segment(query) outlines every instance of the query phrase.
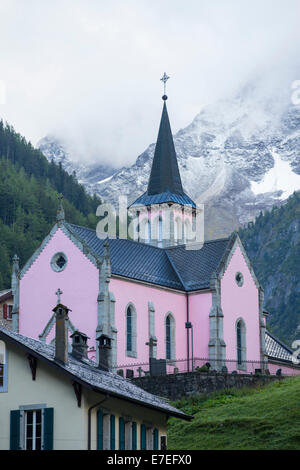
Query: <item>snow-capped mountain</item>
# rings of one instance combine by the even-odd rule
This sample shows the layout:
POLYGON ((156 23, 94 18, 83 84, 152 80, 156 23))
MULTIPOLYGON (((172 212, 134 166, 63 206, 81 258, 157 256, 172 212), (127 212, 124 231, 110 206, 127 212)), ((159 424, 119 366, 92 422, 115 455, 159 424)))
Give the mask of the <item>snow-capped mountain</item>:
POLYGON ((39 141, 37 145, 50 162, 53 160, 57 164, 61 163, 62 166, 69 174, 76 173, 77 180, 86 187, 87 191, 93 194, 95 191, 95 186, 100 182, 107 181, 116 171, 116 169, 108 165, 94 164, 92 165, 75 162, 71 159, 70 154, 65 145, 55 136, 48 135, 39 141))
MULTIPOLYGON (((174 135, 174 141, 183 184, 186 193, 198 203, 204 203, 206 238, 215 238, 226 235, 239 226, 253 219, 260 211, 282 203, 293 191, 300 189, 300 106, 293 105, 287 99, 284 105, 279 97, 257 99, 255 88, 249 87, 233 98, 221 101, 205 108, 197 115, 191 124, 174 135)), ((115 172, 109 171, 100 178, 94 172, 92 168, 72 168, 72 162, 64 159, 62 149, 43 138, 41 149, 48 157, 61 161, 65 169, 75 169, 79 180, 85 184, 90 192, 95 192, 105 199, 117 203, 118 195, 126 195, 130 203, 146 190, 154 152, 155 144, 151 144, 137 159, 133 165, 115 172)))

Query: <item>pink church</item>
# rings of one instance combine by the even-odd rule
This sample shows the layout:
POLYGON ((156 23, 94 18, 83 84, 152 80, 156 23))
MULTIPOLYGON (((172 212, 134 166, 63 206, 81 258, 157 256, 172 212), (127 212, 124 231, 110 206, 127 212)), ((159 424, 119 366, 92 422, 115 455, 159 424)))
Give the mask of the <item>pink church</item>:
POLYGON ((69 327, 70 335, 77 330, 88 335, 89 356, 102 364, 103 368, 116 372, 122 369, 125 377, 149 372, 149 364, 165 367, 167 373, 194 370, 209 362, 211 369, 242 373, 254 373, 256 369, 273 373, 281 368, 283 374, 292 374, 300 372, 291 359, 294 352, 266 331, 266 313, 263 309, 263 292, 237 232, 228 238, 206 241, 200 246, 188 244, 188 233, 195 225, 195 219, 199 209, 183 190, 164 95, 164 103, 159 132, 147 192, 137 199, 129 209, 138 216, 136 240, 117 238, 100 239, 94 230, 70 224, 65 220, 63 208, 60 203, 56 223, 41 245, 20 271, 17 257, 14 257, 12 287, 14 298, 12 321, 14 331, 50 344, 54 337, 55 315, 52 309, 60 302, 69 308, 69 327), (167 237, 163 237, 163 225, 167 224, 167 237))

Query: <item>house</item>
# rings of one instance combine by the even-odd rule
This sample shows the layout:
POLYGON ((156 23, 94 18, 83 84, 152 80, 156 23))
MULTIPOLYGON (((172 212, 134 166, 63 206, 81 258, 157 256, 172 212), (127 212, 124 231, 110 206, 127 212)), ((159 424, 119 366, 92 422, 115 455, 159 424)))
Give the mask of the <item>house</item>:
MULTIPOLYGON (((48 345, 44 342, 24 336, 1 327, 0 332, 0 406, 0 449, 25 450, 63 450, 109 449, 113 450, 150 449, 158 450, 166 448, 166 426, 168 418, 172 416, 187 420, 191 418, 159 398, 139 388, 118 375, 104 370, 103 366, 87 359, 87 336, 76 330, 72 336, 72 352, 68 352, 68 308, 60 304, 54 308, 56 337, 55 345, 48 345)), ((108 346, 99 341, 99 348, 103 350, 108 346)))
POLYGON ((13 298, 12 290, 11 289, 8 289, 0 291, 0 326, 2 326, 9 329, 11 326, 12 320, 13 298))
MULTIPOLYGON (((55 317, 51 306, 62 301, 71 309, 68 322, 69 338, 77 330, 87 333, 88 355, 91 360, 99 361, 97 337, 106 337, 111 345, 108 354, 108 368, 113 371, 122 370, 130 376, 143 373, 150 361, 165 359, 167 372, 193 370, 209 361, 213 369, 253 373, 258 369, 262 371, 271 370, 266 341, 271 341, 266 332, 266 314, 263 309, 264 293, 237 232, 226 238, 206 241, 202 244, 189 243, 189 236, 197 224, 197 217, 201 211, 183 190, 166 104, 167 95, 163 95, 164 102, 157 142, 147 191, 130 206, 131 213, 135 213, 138 220, 134 240, 123 238, 99 238, 96 231, 68 223, 65 219, 63 207, 60 202, 56 223, 41 245, 21 269, 15 256, 13 263, 12 285, 14 296, 12 317, 13 331, 49 344, 55 340, 55 317)), ((283 373, 298 373, 293 364, 291 351, 283 373)), ((276 372, 279 358, 273 358, 272 372, 276 372)), ((273 342, 280 346, 274 337, 273 342)))

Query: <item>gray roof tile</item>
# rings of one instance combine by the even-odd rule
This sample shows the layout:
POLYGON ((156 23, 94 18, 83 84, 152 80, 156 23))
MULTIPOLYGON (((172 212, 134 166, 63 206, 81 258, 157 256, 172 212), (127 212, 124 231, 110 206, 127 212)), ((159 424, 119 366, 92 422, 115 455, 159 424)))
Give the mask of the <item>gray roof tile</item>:
POLYGON ((95 388, 104 393, 108 393, 121 398, 136 402, 142 405, 154 408, 168 414, 186 419, 191 419, 187 415, 170 405, 160 398, 147 392, 133 384, 129 381, 115 374, 98 369, 93 361, 87 359, 84 361, 77 360, 70 354, 67 365, 62 365, 54 360, 55 351, 53 346, 31 338, 15 333, 4 328, 0 328, 0 336, 5 340, 10 339, 19 345, 29 349, 38 355, 64 371, 72 374, 74 378, 86 383, 86 384, 95 388))
MULTIPOLYGON (((183 245, 165 249, 134 241, 123 239, 108 239, 111 259, 112 274, 118 275, 163 286, 185 291, 209 288, 210 278, 214 271, 216 271, 228 246, 230 238, 225 239, 206 241, 201 249, 187 250, 183 245)), ((85 242, 96 256, 101 257, 104 255, 104 240, 98 238, 95 231, 87 228, 78 226, 71 224, 64 225, 80 240, 85 242)))

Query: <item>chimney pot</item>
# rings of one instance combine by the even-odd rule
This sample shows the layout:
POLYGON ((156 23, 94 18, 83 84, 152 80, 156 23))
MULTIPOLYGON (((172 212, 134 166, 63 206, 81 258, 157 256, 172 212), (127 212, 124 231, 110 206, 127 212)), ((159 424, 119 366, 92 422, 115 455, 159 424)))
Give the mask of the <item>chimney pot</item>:
POLYGON ((111 338, 104 334, 102 334, 95 339, 98 341, 99 355, 99 359, 98 368, 99 368, 106 371, 110 371, 112 366, 111 361, 112 363, 112 353, 111 338))
POLYGON ((87 335, 83 333, 78 330, 77 330, 71 335, 72 341, 72 355, 79 360, 83 358, 88 358, 88 347, 87 340, 90 339, 87 335))
POLYGON ((68 312, 71 310, 62 304, 58 304, 53 310, 56 315, 56 326, 55 349, 55 360, 65 365, 68 361, 68 320, 69 322, 68 312))

